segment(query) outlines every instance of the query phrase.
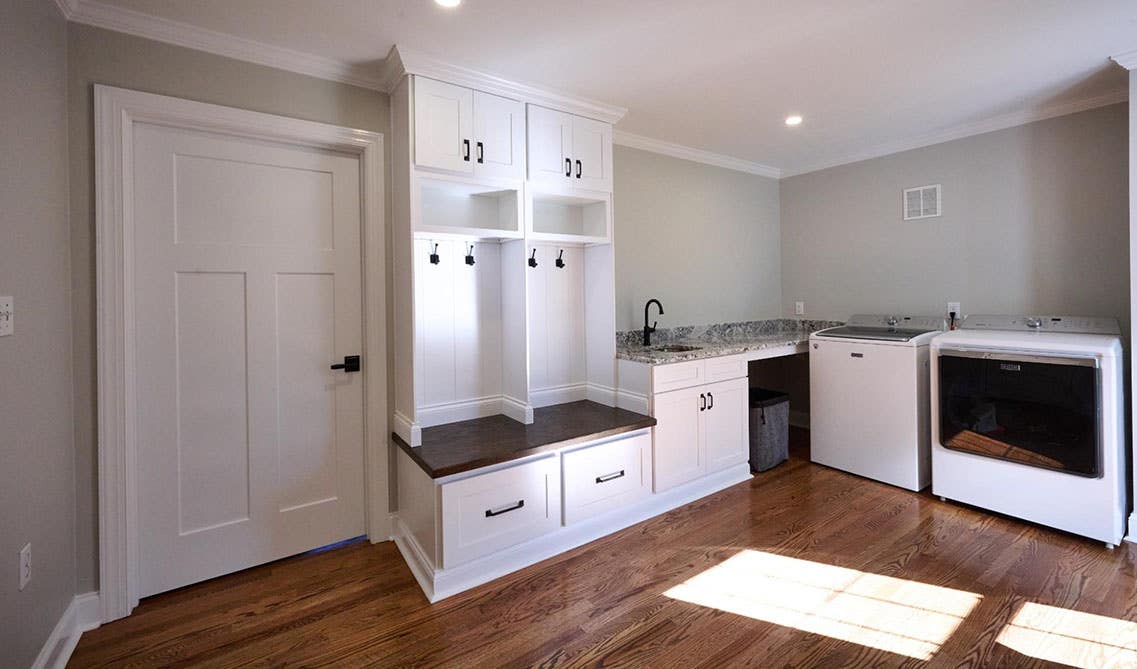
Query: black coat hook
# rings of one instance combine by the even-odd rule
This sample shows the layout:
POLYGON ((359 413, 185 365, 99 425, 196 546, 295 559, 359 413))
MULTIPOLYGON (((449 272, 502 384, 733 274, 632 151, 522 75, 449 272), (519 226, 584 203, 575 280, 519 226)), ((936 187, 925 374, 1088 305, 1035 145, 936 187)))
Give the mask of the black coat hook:
POLYGON ((535 257, 536 251, 534 247, 528 260, 529 267, 534 268, 538 267, 538 263, 535 257))
POLYGON ((563 260, 563 253, 564 253, 563 249, 560 249, 557 257, 555 261, 555 266, 558 268, 564 268, 565 264, 563 260))
POLYGON ((436 242, 433 246, 433 250, 429 256, 429 260, 431 264, 437 265, 440 261, 440 257, 438 253, 438 245, 436 242))
POLYGON ((473 255, 474 245, 469 243, 465 260, 465 264, 472 266, 476 263, 473 255))

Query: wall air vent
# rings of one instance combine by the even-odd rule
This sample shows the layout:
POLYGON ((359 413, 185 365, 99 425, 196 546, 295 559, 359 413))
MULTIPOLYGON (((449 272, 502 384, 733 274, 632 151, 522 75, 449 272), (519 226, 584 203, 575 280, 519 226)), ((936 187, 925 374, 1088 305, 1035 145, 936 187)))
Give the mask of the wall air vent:
POLYGON ((903 221, 915 220, 941 216, 942 212, 941 199, 941 184, 935 184, 926 186, 904 189, 902 205, 903 211, 903 221))

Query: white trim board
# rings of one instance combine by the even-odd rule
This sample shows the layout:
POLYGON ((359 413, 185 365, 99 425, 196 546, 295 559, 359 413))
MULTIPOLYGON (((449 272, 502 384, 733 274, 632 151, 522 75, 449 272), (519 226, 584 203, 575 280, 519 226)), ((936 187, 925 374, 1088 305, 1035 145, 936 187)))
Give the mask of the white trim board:
POLYGON ((99 592, 92 592, 75 596, 70 602, 38 654, 32 665, 32 669, 64 669, 77 645, 82 633, 99 627, 101 620, 100 615, 99 592))
POLYGON ((782 170, 776 167, 661 140, 651 138, 616 129, 612 137, 615 144, 681 159, 720 167, 746 173, 777 179, 782 178, 782 170))
POLYGON ((383 138, 382 134, 100 85, 95 85, 96 290, 97 312, 98 481, 99 555, 101 619, 104 623, 127 616, 138 603, 138 546, 135 431, 134 332, 133 219, 132 202, 134 125, 141 122, 333 150, 358 156, 361 164, 363 321, 364 390, 363 405, 367 530, 373 542, 389 538, 386 335, 385 296, 385 247, 383 138))
POLYGON ((1132 70, 1137 69, 1137 48, 1129 51, 1117 54, 1111 57, 1114 62, 1127 70, 1132 70))

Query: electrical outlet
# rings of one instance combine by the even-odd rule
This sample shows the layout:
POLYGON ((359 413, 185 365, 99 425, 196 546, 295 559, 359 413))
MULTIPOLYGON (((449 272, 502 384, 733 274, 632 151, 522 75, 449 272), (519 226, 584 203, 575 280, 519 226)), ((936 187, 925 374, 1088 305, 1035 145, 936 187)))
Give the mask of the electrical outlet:
POLYGON ((19 590, 23 591, 32 577, 31 546, 29 542, 19 551, 19 590))
POLYGON ((805 314, 805 303, 802 301, 796 301, 794 309, 795 309, 795 315, 801 316, 805 314))
POLYGON ((0 337, 14 334, 14 317, 13 298, 10 296, 2 296, 0 299, 0 337))

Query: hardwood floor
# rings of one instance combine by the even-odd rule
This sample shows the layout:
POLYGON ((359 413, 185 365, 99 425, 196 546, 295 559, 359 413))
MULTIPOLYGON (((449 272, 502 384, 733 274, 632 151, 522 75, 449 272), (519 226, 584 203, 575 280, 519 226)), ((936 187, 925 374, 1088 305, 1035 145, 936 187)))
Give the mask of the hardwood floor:
POLYGON ((1111 552, 1097 543, 883 485, 808 463, 807 433, 794 430, 791 462, 725 491, 437 604, 428 604, 392 543, 357 543, 326 552, 296 557, 144 600, 134 615, 83 635, 70 667, 410 666, 501 667, 781 667, 976 667, 1055 666, 1039 658, 1063 659, 1084 666, 1135 666, 1137 621, 1137 546, 1128 543, 1111 552))

